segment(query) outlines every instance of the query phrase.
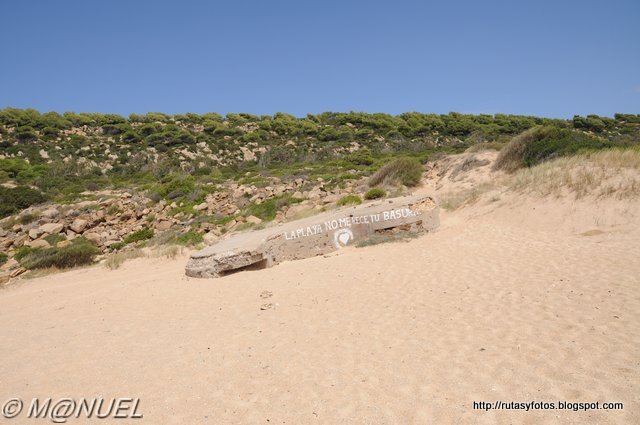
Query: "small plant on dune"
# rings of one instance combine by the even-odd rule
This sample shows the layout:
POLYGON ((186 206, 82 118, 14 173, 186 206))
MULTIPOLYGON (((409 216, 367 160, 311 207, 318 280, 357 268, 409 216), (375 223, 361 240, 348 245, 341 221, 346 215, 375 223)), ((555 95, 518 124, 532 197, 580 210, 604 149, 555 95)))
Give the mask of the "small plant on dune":
POLYGON ((386 192, 384 189, 375 187, 370 189, 364 194, 364 199, 369 200, 384 198, 386 196, 386 192))
POLYGON ((381 185, 397 185, 399 184, 411 187, 417 185, 420 181, 423 169, 421 164, 417 160, 409 158, 403 158, 392 161, 386 164, 381 168, 370 178, 368 183, 370 187, 373 187, 381 185))
POLYGON ((338 200, 336 203, 337 206, 356 205, 361 204, 362 202, 361 198, 357 195, 346 195, 338 200))
POLYGON ((60 248, 55 247, 42 249, 27 249, 16 252, 15 256, 22 266, 28 269, 37 269, 54 267, 62 269, 91 264, 100 251, 96 246, 83 237, 75 238, 68 246, 60 248))
POLYGON ((112 270, 118 269, 124 262, 131 259, 138 258, 145 256, 144 252, 140 249, 133 249, 129 250, 117 252, 107 257, 104 264, 108 268, 112 270))

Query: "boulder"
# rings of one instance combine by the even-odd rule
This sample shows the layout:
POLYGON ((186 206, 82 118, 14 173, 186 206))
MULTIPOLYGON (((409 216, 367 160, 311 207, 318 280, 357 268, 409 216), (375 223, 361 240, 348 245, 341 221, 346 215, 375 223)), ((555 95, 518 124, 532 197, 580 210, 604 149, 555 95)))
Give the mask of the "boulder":
POLYGON ((77 233, 82 233, 86 228, 88 224, 88 221, 80 218, 76 218, 69 227, 73 231, 77 233))
POLYGON ((36 240, 29 242, 29 246, 33 248, 48 248, 52 246, 46 240, 42 239, 37 239, 39 240, 36 240))
POLYGON ((57 217, 60 213, 58 209, 56 208, 50 208, 43 211, 42 210, 41 216, 47 218, 51 219, 57 217))
POLYGON ((41 225, 39 229, 42 233, 53 234, 57 234, 61 232, 65 226, 61 223, 47 223, 42 225, 41 225))
POLYGON ((164 231, 168 230, 171 226, 172 225, 171 221, 167 220, 160 220, 156 222, 154 226, 156 230, 160 231, 164 231))
POLYGON ((28 234, 30 238, 35 240, 36 239, 41 236, 43 232, 39 229, 41 228, 35 228, 29 230, 28 234))
POLYGON ((56 245, 57 248, 63 248, 70 245, 71 243, 71 241, 67 240, 63 240, 56 243, 56 245))
POLYGON ((87 240, 88 240, 97 244, 98 244, 101 242, 102 238, 99 233, 93 232, 88 232, 83 235, 87 240))
POLYGON ((252 215, 249 216, 245 218, 247 223, 256 224, 256 225, 262 223, 262 220, 259 218, 252 215))
POLYGON ((198 211, 202 211, 206 209, 207 209, 208 206, 206 202, 201 203, 193 207, 193 210, 198 211))

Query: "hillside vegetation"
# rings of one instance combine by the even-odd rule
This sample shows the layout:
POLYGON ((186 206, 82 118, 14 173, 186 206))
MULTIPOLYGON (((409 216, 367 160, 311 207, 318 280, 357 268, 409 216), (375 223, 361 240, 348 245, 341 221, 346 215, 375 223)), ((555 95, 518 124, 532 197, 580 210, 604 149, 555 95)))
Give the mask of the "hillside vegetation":
MULTIPOLYGON (((526 130, 543 126, 548 137, 558 144, 573 143, 575 149, 637 143, 640 132, 640 115, 618 114, 613 118, 592 115, 566 120, 507 115, 468 115, 453 113, 445 115, 410 113, 398 115, 330 112, 298 118, 281 112, 269 117, 241 113, 222 116, 215 113, 201 114, 167 115, 162 113, 132 114, 127 118, 112 114, 38 112, 34 109, 0 109, 0 182, 12 181, 18 187, 0 194, 4 201, 0 216, 5 216, 25 207, 25 203, 42 202, 38 195, 27 191, 27 187, 37 190, 49 200, 73 200, 79 193, 104 188, 138 188, 150 194, 153 199, 167 199, 193 205, 201 202, 210 190, 206 183, 219 183, 230 180, 267 185, 270 177, 322 177, 329 186, 371 175, 391 157, 410 156, 423 161, 436 151, 457 152, 479 143, 502 144, 526 130)), ((547 149, 524 161, 529 165, 550 154, 547 149)))
MULTIPOLYGON (((31 109, 24 110, 8 108, 0 111, 0 248, 0 281, 7 275, 14 276, 26 269, 55 267, 62 268, 91 263, 100 257, 120 253, 123 259, 142 248, 172 244, 180 246, 214 242, 228 231, 241 231, 310 215, 329 208, 356 204, 363 201, 402 194, 406 188, 420 184, 425 165, 444 154, 501 149, 493 168, 513 173, 556 158, 618 148, 637 147, 640 142, 640 115, 618 114, 613 118, 591 116, 562 120, 523 116, 404 113, 400 115, 353 113, 325 113, 298 118, 280 113, 270 116, 201 114, 169 115, 158 113, 125 117, 111 114, 41 113, 31 109)), ((529 179, 539 181, 541 173, 533 173, 529 179)), ((464 163, 462 170, 476 165, 464 163)))

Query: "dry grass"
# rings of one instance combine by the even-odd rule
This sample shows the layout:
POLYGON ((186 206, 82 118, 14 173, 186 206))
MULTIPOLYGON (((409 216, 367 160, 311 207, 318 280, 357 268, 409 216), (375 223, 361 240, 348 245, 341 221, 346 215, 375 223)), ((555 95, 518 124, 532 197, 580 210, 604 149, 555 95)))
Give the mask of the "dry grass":
POLYGON ((404 185, 410 187, 416 186, 420 181, 422 176, 423 168, 420 162, 411 158, 402 158, 393 161, 386 164, 371 176, 368 183, 369 187, 384 186, 393 186, 404 185))
POLYGON ((118 269, 124 262, 131 259, 138 258, 146 256, 145 252, 141 249, 133 249, 131 250, 119 251, 107 257, 104 264, 108 268, 112 270, 118 269))
POLYGON ((543 163, 531 168, 520 170, 514 177, 510 184, 510 189, 520 192, 529 192, 536 193, 542 196, 561 196, 573 193, 577 199, 591 194, 597 197, 606 197, 613 196, 620 199, 625 198, 637 197, 640 193, 640 150, 634 149, 621 150, 617 149, 601 151, 560 158, 543 163))
POLYGON ((183 252, 183 247, 175 245, 169 245, 160 248, 154 252, 154 256, 157 257, 170 259, 174 259, 183 252))
POLYGON ((519 135, 514 137, 511 141, 502 148, 496 160, 493 165, 493 170, 502 170, 508 173, 513 173, 524 166, 524 158, 527 149, 527 145, 532 143, 537 136, 537 129, 534 128, 526 131, 519 135))
MULTIPOLYGON (((494 185, 484 183, 472 188, 454 192, 443 193, 440 197, 440 205, 444 210, 452 211, 460 208, 464 206, 475 204, 483 195, 494 188, 494 185)), ((494 202, 499 199, 494 196, 491 200, 494 202)))

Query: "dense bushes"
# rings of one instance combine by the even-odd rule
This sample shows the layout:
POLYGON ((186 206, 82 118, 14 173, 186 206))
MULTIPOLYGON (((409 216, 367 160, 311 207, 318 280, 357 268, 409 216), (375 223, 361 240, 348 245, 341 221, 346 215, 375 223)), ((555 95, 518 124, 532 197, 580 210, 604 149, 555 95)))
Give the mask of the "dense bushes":
POLYGON ((7 188, 0 185, 0 218, 7 216, 33 205, 44 202, 46 199, 44 195, 38 191, 27 187, 20 186, 13 188, 7 188))
POLYGON ((515 137, 502 149, 494 165, 494 169, 503 170, 507 172, 513 172, 519 168, 532 166, 552 158, 574 154, 581 151, 600 149, 611 147, 611 143, 602 139, 569 129, 563 129, 547 126, 530 129, 515 137))
POLYGON ((380 188, 375 187, 370 189, 364 194, 364 198, 367 200, 371 200, 375 199, 384 198, 386 195, 386 191, 380 188))
POLYGON ((373 175, 369 181, 369 186, 373 187, 380 185, 394 185, 401 184, 407 186, 416 186, 420 181, 422 174, 422 166, 417 160, 408 158, 401 158, 386 164, 373 175))
POLYGON ((60 248, 56 247, 41 249, 36 249, 24 247, 16 252, 15 257, 20 263, 24 267, 28 269, 36 269, 53 267, 60 268, 69 268, 92 263, 95 256, 100 253, 98 248, 83 237, 75 238, 69 245, 60 248))

